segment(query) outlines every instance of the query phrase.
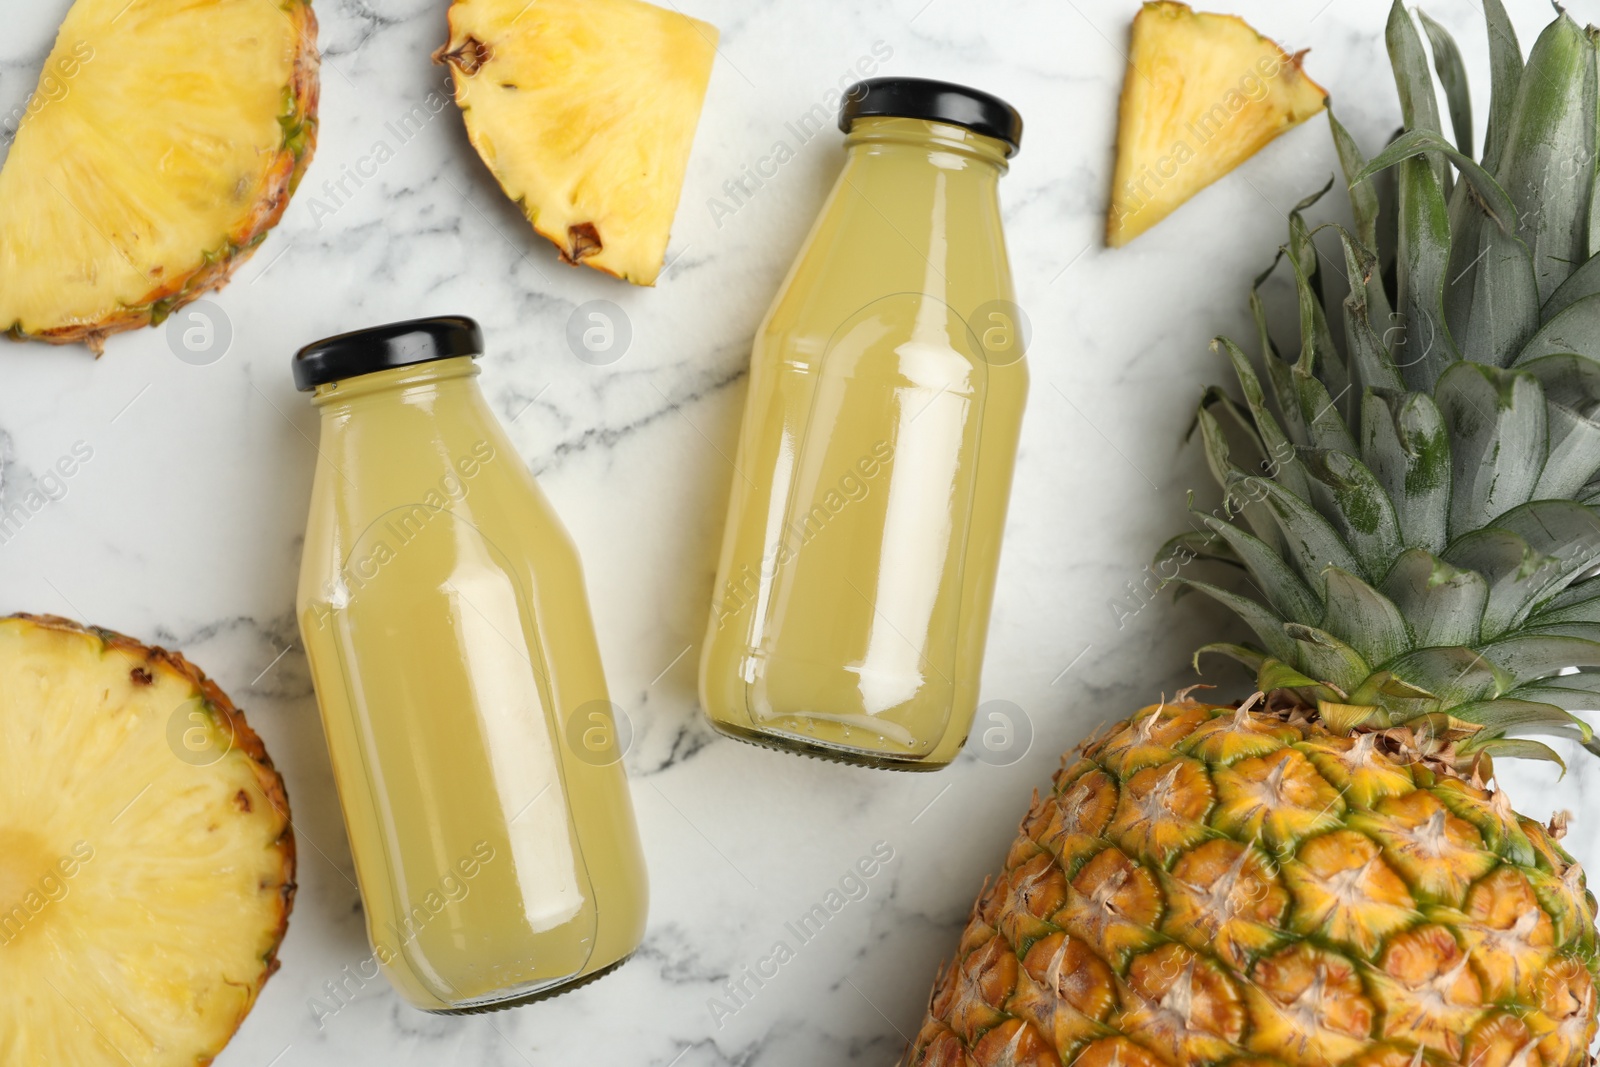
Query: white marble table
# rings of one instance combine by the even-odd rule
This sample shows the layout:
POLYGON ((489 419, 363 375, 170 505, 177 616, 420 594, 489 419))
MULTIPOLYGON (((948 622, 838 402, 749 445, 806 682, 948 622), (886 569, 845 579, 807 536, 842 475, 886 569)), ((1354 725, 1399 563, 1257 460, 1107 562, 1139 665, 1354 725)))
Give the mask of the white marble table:
MULTIPOLYGON (((302 1067, 330 1064, 887 1067, 918 1023, 934 968, 947 957, 981 880, 997 866, 1032 790, 1045 784, 1060 752, 1100 722, 1193 681, 1187 657, 1223 620, 1195 600, 1156 603, 1121 621, 1110 606, 1182 518, 1186 488, 1211 489, 1197 448, 1182 441, 1201 385, 1224 371, 1205 345, 1215 333, 1249 337, 1246 286, 1283 238, 1286 209, 1337 167, 1322 118, 1290 133, 1130 248, 1110 254, 1099 243, 1131 0, 760 0, 680 0, 684 9, 722 27, 722 42, 662 283, 651 292, 560 265, 484 172, 450 104, 403 141, 394 130, 446 77, 427 57, 445 36, 442 0, 321 0, 322 124, 318 156, 281 226, 215 301, 234 331, 226 356, 202 367, 175 359, 162 330, 115 337, 99 362, 80 349, 0 346, 0 503, 10 504, 78 440, 94 451, 61 496, 0 547, 0 609, 68 614, 182 648, 244 705, 287 779, 300 848, 299 895, 278 973, 219 1065, 302 1067), (752 332, 841 162, 838 135, 817 136, 736 212, 718 219, 708 203, 880 42, 893 52, 880 71, 969 82, 1013 101, 1028 121, 1023 148, 1002 188, 1020 299, 1033 321, 1034 386, 1023 437, 983 692, 1024 708, 1036 736, 1030 753, 1010 767, 964 758, 939 775, 877 774, 776 754, 716 738, 702 721, 693 690, 752 332), (427 313, 469 313, 487 329, 483 384, 583 550, 613 694, 638 730, 627 759, 654 884, 649 937, 620 972, 554 1001, 485 1016, 446 1019, 409 1010, 380 982, 344 978, 368 954, 350 859, 291 609, 317 422, 287 375, 293 349, 329 333, 427 313), (631 349, 608 367, 579 362, 563 340, 572 309, 593 298, 617 302, 632 320, 631 349), (878 844, 894 858, 805 945, 786 931, 878 844), (783 938, 798 951, 734 1013, 712 1005, 783 938), (372 177, 329 191, 382 141, 394 152, 372 177)), ((1313 47, 1308 66, 1369 153, 1398 121, 1382 44, 1382 0, 1233 0, 1227 6, 1291 48, 1313 47)), ((30 91, 67 0, 0 0, 0 115, 30 91)), ((1600 770, 1575 757, 1573 773, 1552 787, 1539 767, 1507 774, 1526 813, 1579 812, 1568 844, 1584 860, 1600 858, 1592 796, 1600 770)), ((1456 33, 1480 89, 1488 88, 1482 18, 1473 0, 1437 0, 1428 11, 1456 33)), ((1551 11, 1537 0, 1507 0, 1526 48, 1551 11)), ((1575 18, 1600 22, 1600 0, 1578 0, 1575 18)))

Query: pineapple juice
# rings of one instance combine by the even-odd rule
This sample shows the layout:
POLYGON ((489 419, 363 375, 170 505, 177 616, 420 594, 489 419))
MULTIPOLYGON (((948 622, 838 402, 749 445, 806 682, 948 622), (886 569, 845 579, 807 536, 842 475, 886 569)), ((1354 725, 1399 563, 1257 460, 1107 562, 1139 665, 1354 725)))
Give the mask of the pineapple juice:
POLYGON ((646 877, 576 550, 472 380, 478 369, 464 356, 374 372, 316 387, 323 427, 299 593, 299 621, 311 664, 375 956, 394 985, 417 1007, 447 1011, 514 999, 594 974, 629 954, 642 936, 646 911, 646 877))
POLYGON ((756 339, 725 534, 701 670, 701 700, 715 726, 745 739, 873 765, 937 768, 957 754, 971 725, 1027 381, 996 194, 1009 148, 1002 141, 953 124, 890 116, 854 120, 845 167, 756 339))

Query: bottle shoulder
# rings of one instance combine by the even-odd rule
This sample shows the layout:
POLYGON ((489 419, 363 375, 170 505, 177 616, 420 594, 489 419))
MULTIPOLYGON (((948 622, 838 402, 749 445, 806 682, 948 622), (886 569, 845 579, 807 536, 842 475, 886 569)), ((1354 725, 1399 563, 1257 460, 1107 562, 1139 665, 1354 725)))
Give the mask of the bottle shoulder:
POLYGON ((509 438, 491 416, 431 427, 432 433, 353 432, 347 426, 322 440, 302 556, 301 598, 323 594, 343 571, 365 559, 398 555, 403 548, 410 559, 439 569, 460 566, 469 557, 488 567, 530 573, 536 564, 553 564, 577 556, 570 537, 509 438))
POLYGON ((758 330, 761 337, 798 336, 829 338, 842 325, 884 300, 915 298, 933 304, 943 304, 960 319, 968 319, 992 304, 1015 304, 1015 290, 1005 245, 999 230, 938 241, 924 251, 906 243, 899 234, 861 232, 850 227, 848 218, 815 234, 796 261, 758 330))

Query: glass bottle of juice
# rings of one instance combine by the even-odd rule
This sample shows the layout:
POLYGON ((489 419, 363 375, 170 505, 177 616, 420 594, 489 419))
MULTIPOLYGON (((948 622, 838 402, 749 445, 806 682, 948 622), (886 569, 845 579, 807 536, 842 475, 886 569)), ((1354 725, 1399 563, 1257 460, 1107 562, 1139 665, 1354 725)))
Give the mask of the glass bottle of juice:
POLYGON ((840 113, 847 151, 843 171, 757 335, 700 681, 702 703, 717 729, 746 740, 872 766, 935 769, 953 760, 971 727, 1027 381, 1022 318, 1014 299, 998 204, 997 185, 1020 141, 1021 119, 1003 100, 960 86, 916 79, 879 78, 851 87, 840 113))
POLYGON ((359 880, 375 960, 407 1001, 429 1011, 461 1010, 524 998, 603 970, 630 954, 642 937, 646 915, 646 876, 577 551, 476 385, 482 334, 470 318, 439 318, 400 323, 329 338, 297 353, 294 380, 321 410, 320 444, 296 605, 359 880))

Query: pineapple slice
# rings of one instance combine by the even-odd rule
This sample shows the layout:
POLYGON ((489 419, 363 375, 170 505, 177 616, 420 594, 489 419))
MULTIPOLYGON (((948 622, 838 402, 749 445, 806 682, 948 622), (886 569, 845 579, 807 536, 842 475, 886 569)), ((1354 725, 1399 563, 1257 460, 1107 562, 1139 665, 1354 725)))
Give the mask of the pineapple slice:
POLYGON ((581 263, 640 285, 653 285, 660 271, 716 49, 718 30, 707 23, 636 0, 455 0, 449 11, 450 40, 433 58, 452 67, 456 96, 473 144, 508 196, 519 203, 537 232, 554 243, 566 263, 581 263))
POLYGON ((284 788, 259 739, 222 692, 180 656, 54 618, 14 616, 0 624, 0 839, 0 1062, 10 1067, 159 1067, 210 1063, 240 1025, 276 962, 294 896, 294 843, 284 788))
POLYGON ((0 176, 0 332, 57 343, 84 341, 98 354, 107 334, 162 320, 174 309, 224 284, 280 217, 314 147, 318 90, 315 18, 304 0, 79 0, 69 10, 0 176))
POLYGON ((1146 2, 1133 22, 1129 60, 1121 97, 1117 155, 1106 237, 1108 245, 1118 248, 1155 225, 1205 186, 1223 176, 1283 132, 1327 108, 1327 93, 1300 68, 1303 53, 1291 56, 1236 17, 1196 12, 1175 0, 1146 2))

